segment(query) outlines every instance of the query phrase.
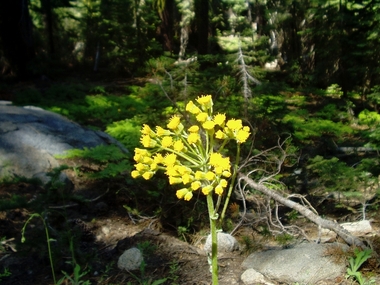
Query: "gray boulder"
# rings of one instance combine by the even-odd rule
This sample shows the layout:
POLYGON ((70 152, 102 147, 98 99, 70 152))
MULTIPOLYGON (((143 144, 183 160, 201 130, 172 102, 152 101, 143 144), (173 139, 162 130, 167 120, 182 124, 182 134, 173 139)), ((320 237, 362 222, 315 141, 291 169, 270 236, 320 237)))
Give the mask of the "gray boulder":
POLYGON ((246 285, 252 285, 261 284, 270 285, 274 285, 274 284, 267 280, 262 274, 251 268, 249 269, 248 269, 242 274, 241 278, 242 282, 246 285))
POLYGON ((143 261, 143 256, 140 250, 136 248, 131 248, 127 250, 120 256, 118 260, 118 264, 117 264, 119 269, 124 270, 131 271, 139 269, 141 264, 143 261))
MULTIPOLYGON (((236 239, 231 235, 226 233, 220 232, 218 232, 217 235, 218 252, 230 252, 239 250, 239 245, 236 239)), ((204 250, 207 252, 211 252, 212 248, 211 233, 207 238, 204 246, 204 250)))
POLYGON ((108 135, 104 133, 88 129, 81 126, 60 115, 33 106, 19 107, 11 105, 8 101, 0 101, 0 178, 6 176, 21 176, 29 178, 40 175, 49 171, 55 167, 59 167, 59 163, 54 156, 58 154, 62 154, 66 151, 75 148, 94 147, 103 144, 117 144, 121 147, 120 143, 108 135))
POLYGON ((341 244, 327 244, 306 243, 300 244, 288 249, 276 249, 253 253, 245 259, 241 266, 245 269, 252 268, 271 280, 292 284, 297 282, 303 284, 314 284, 322 280, 332 279, 343 276, 346 268, 345 262, 338 263, 334 262, 331 258, 325 254, 329 246, 338 246, 343 248, 343 250, 347 250, 348 246, 341 244))

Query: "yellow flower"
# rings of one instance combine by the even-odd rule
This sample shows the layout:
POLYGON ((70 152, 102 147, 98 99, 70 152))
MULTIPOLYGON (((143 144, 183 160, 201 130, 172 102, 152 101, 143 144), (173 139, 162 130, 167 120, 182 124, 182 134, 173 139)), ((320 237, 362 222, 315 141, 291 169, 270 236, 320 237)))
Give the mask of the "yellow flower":
POLYGON ((179 174, 174 166, 167 166, 165 174, 169 176, 180 176, 180 174, 179 174))
POLYGON ((213 189, 214 188, 210 185, 208 185, 202 188, 202 192, 204 195, 208 195, 213 189))
POLYGON ((228 178, 232 175, 230 171, 223 171, 222 174, 224 177, 228 178))
POLYGON ((195 181, 191 183, 191 189, 195 191, 196 190, 198 190, 201 186, 201 182, 199 181, 195 181))
POLYGON ((180 117, 176 115, 172 117, 167 125, 168 128, 172 130, 176 130, 180 124, 180 117))
POLYGON ((161 143, 162 147, 167 148, 168 148, 173 144, 173 140, 171 136, 166 136, 162 139, 161 143))
POLYGON ((176 165, 175 168, 177 172, 181 175, 183 175, 191 173, 192 171, 191 169, 183 165, 176 165))
POLYGON ((227 180, 223 179, 221 179, 219 183, 215 188, 215 193, 219 195, 222 195, 224 190, 224 188, 226 188, 228 184, 227 180))
POLYGON ((231 119, 232 120, 228 120, 226 125, 227 125, 228 128, 234 131, 235 130, 239 130, 243 128, 242 123, 242 121, 241 120, 231 119))
POLYGON ((227 180, 223 179, 221 179, 219 183, 219 186, 220 184, 223 188, 227 187, 228 183, 227 180))
POLYGON ((169 183, 170 185, 182 183, 182 179, 179 177, 177 177, 169 176, 169 183))
POLYGON ((167 154, 164 159, 163 164, 167 166, 173 166, 176 162, 177 156, 175 154, 171 153, 172 154, 167 154))
POLYGON ((223 193, 224 189, 219 185, 218 184, 215 188, 215 193, 219 195, 220 197, 223 193))
POLYGON ((145 180, 149 180, 154 174, 154 172, 150 171, 148 171, 143 174, 142 175, 142 176, 145 180))
POLYGON ((192 102, 194 101, 189 101, 186 106, 186 111, 190 112, 190 113, 195 115, 200 113, 202 111, 192 102))
POLYGON ((239 130, 236 135, 236 140, 238 143, 242 143, 246 142, 246 141, 248 138, 250 134, 250 132, 248 132, 243 129, 241 130, 239 130))
POLYGON ((211 130, 215 127, 215 123, 212 121, 207 121, 203 123, 202 126, 205 130, 211 130))
POLYGON ((181 199, 190 191, 186 188, 181 188, 183 189, 180 189, 176 191, 176 195, 178 199, 181 199))
POLYGON ((135 153, 134 157, 133 157, 136 162, 140 162, 143 161, 143 160, 145 156, 149 156, 150 155, 148 151, 145 149, 143 149, 135 148, 135 153))
POLYGON ((224 169, 222 167, 218 166, 219 167, 215 167, 214 170, 215 174, 219 176, 221 176, 223 173, 224 169))
POLYGON ((225 122, 226 118, 225 114, 218 114, 216 115, 215 115, 213 120, 216 125, 223 126, 224 122, 225 122))
POLYGON ((131 173, 132 178, 136 178, 140 176, 140 175, 139 171, 135 170, 134 169, 131 173))
POLYGON ((197 143, 200 139, 200 137, 198 133, 190 133, 187 139, 188 143, 191 144, 197 143))
POLYGON ((196 116, 196 120, 199 122, 205 122, 207 120, 208 116, 208 114, 204 112, 201 113, 200 113, 196 116))
POLYGON ((154 163, 158 164, 162 164, 164 160, 163 156, 159 153, 158 153, 154 155, 153 158, 154 163))
POLYGON ((205 175, 204 173, 200 171, 196 171, 195 175, 195 179, 197 180, 201 180, 204 179, 205 175))
POLYGON ((141 172, 147 169, 147 166, 141 163, 139 163, 135 165, 136 170, 140 172, 141 172))
POLYGON ((193 196, 192 192, 188 189, 186 188, 184 188, 176 191, 176 195, 178 199, 183 199, 187 201, 191 200, 191 199, 193 196))
POLYGON ((217 185, 215 188, 215 193, 219 195, 219 196, 222 195, 224 190, 221 185, 217 185))
POLYGON ((192 133, 197 133, 199 130, 199 126, 195 125, 192 126, 187 130, 192 133))
POLYGON ((142 163, 146 164, 150 164, 149 165, 153 163, 153 159, 147 156, 146 155, 143 159, 142 163))
POLYGON ((225 134, 225 133, 220 130, 219 130, 215 133, 215 137, 218 139, 225 139, 229 137, 225 134))
POLYGON ((175 140, 173 147, 175 151, 180 152, 183 150, 184 150, 185 147, 182 141, 181 140, 177 140, 176 142, 175 140))
POLYGON ((155 137, 155 134, 148 125, 144 124, 142 129, 141 132, 144 135, 148 135, 152 137, 155 137))
POLYGON ((191 191, 190 191, 184 196, 184 200, 186 201, 190 201, 192 199, 193 195, 191 191))
POLYGON ((152 162, 154 163, 150 164, 150 170, 153 170, 151 171, 157 170, 158 166, 157 163, 152 162))
POLYGON ((192 175, 188 174, 184 174, 182 177, 183 183, 185 185, 193 181, 194 177, 192 175))
POLYGON ((210 165, 214 166, 215 168, 218 167, 222 168, 224 170, 229 170, 230 168, 230 164, 229 157, 224 158, 220 153, 211 153, 209 161, 210 165))
POLYGON ((203 106, 212 106, 212 99, 211 95, 205 95, 198 97, 197 100, 198 103, 203 106))
POLYGON ((209 181, 213 181, 215 178, 215 173, 214 173, 210 171, 206 173, 205 178, 209 181))
POLYGON ((161 137, 162 136, 168 136, 172 133, 170 131, 163 128, 159 126, 156 127, 156 132, 157 136, 161 137))
POLYGON ((140 141, 144 147, 148 148, 152 148, 156 146, 157 143, 154 139, 153 141, 149 135, 143 135, 140 140, 140 141))

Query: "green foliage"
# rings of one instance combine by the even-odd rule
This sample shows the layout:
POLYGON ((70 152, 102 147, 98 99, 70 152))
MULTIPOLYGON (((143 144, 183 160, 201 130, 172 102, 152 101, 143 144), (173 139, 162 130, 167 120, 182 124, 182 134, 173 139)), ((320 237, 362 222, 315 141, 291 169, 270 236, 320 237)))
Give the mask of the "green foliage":
POLYGON ((57 155, 57 158, 81 158, 86 159, 101 166, 101 169, 95 173, 92 173, 89 177, 97 179, 108 178, 115 177, 127 171, 131 170, 132 166, 129 160, 129 154, 124 152, 118 147, 114 145, 100 145, 93 148, 75 149, 68 150, 65 154, 61 155, 57 155))
POLYGON ((300 216, 299 215, 298 211, 294 210, 293 210, 288 213, 286 215, 290 221, 291 221, 298 220, 296 219, 300 216))
POLYGON ((283 233, 278 235, 277 234, 276 238, 275 238, 278 243, 284 247, 286 247, 290 246, 291 242, 295 240, 294 236, 291 235, 286 233, 283 233))
POLYGON ((157 250, 157 246, 153 244, 149 241, 144 241, 137 244, 137 248, 141 251, 144 256, 150 256, 157 250))
POLYGON ((311 118, 307 115, 310 113, 306 110, 299 110, 295 112, 291 112, 283 117, 282 122, 291 126, 294 131, 294 136, 301 141, 307 142, 318 137, 327 136, 335 137, 336 139, 341 140, 346 136, 353 133, 353 129, 349 126, 346 125, 341 122, 335 122, 327 119, 311 118), (304 116, 300 116, 301 113, 304 116))
MULTIPOLYGON (((139 285, 157 285, 165 283, 168 279, 169 278, 162 278, 157 280, 153 280, 147 277, 146 274, 146 263, 143 261, 142 260, 140 267, 140 276, 142 277, 139 277, 131 272, 128 273, 137 281, 139 285)), ((128 285, 132 285, 131 281, 126 284, 128 285)))
POLYGON ((343 95, 342 88, 337 84, 333 84, 329 86, 328 86, 326 90, 325 95, 332 98, 338 99, 343 95))
POLYGON ((131 119, 127 119, 119 121, 116 121, 111 124, 107 126, 106 131, 107 133, 122 143, 128 149, 132 150, 139 145, 140 136, 140 132, 142 125, 139 120, 135 118, 131 119))
POLYGON ((361 285, 366 285, 373 284, 377 281, 374 279, 368 280, 364 277, 362 275, 360 271, 359 270, 362 265, 371 257, 372 251, 371 249, 360 250, 356 249, 355 249, 354 253, 355 255, 354 257, 350 257, 349 260, 349 266, 347 269, 347 273, 346 278, 351 278, 356 279, 357 282, 361 285))
POLYGON ((120 148, 114 145, 100 145, 93 148, 89 148, 85 147, 84 149, 72 149, 67 151, 66 154, 55 156, 58 158, 78 158, 78 157, 91 160, 100 164, 103 164, 109 161, 121 160, 125 158, 125 154, 121 150, 120 148))
POLYGON ((20 196, 20 195, 15 194, 10 197, 11 198, 5 199, 7 198, 1 198, 0 201, 0 211, 4 211, 14 209, 20 208, 24 208, 28 205, 28 201, 27 200, 24 196, 20 196))
POLYGON ((57 285, 66 284, 70 283, 68 284, 77 285, 81 285, 79 284, 85 285, 89 285, 91 284, 89 280, 82 280, 90 271, 91 270, 82 271, 81 273, 81 268, 79 264, 75 264, 74 270, 72 274, 69 274, 64 271, 61 272, 65 275, 59 280, 58 279, 57 285))
POLYGON ((250 237, 246 235, 244 235, 241 237, 244 248, 244 252, 247 254, 249 254, 257 250, 261 247, 259 243, 255 242, 254 238, 250 237))
POLYGON ((359 123, 371 127, 375 127, 379 125, 380 121, 380 115, 376 112, 365 109, 361 112, 360 113, 358 117, 359 119, 359 123))
POLYGON ((0 282, 2 282, 2 279, 5 277, 7 277, 13 274, 9 271, 9 270, 8 268, 4 268, 4 270, 1 274, 0 272, 0 282))
POLYGON ((309 160, 308 164, 307 169, 318 176, 319 184, 324 186, 326 191, 334 191, 345 192, 350 190, 354 188, 356 174, 354 168, 348 167, 345 163, 340 161, 338 158, 334 157, 330 159, 325 159, 321 156, 317 156, 309 160))

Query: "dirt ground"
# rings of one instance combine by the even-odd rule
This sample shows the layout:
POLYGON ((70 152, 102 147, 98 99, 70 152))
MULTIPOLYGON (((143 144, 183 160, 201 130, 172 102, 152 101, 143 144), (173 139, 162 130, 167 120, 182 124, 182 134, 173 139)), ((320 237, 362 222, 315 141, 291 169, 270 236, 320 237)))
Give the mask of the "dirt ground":
MULTIPOLYGON (((57 280, 62 277, 62 271, 73 272, 72 265, 67 263, 73 260, 72 252, 75 252, 74 257, 78 263, 87 265, 80 272, 90 271, 81 280, 89 280, 91 284, 153 284, 154 281, 167 278, 166 284, 194 285, 211 284, 211 277, 206 255, 202 249, 206 236, 203 230, 191 235, 191 239, 186 242, 178 237, 175 231, 166 230, 157 216, 148 217, 126 211, 125 206, 130 200, 126 191, 120 191, 123 185, 111 185, 99 183, 91 183, 70 173, 75 183, 74 194, 78 194, 83 200, 51 203, 51 196, 45 210, 47 214, 43 217, 50 234, 53 257, 53 263, 57 280), (146 267, 143 273, 138 271, 134 272, 121 271, 117 266, 117 259, 125 250, 134 246, 144 247, 146 267)), ((21 243, 23 226, 33 212, 24 208, 0 212, 0 236, 3 240, 0 250, 0 274, 6 268, 12 274, 7 277, 2 277, 1 284, 49 285, 53 283, 50 261, 48 255, 45 231, 41 218, 35 217, 30 221, 25 229, 25 243, 21 243)), ((221 285, 243 284, 239 279, 244 270, 240 266, 249 253, 262 247, 264 243, 273 243, 273 239, 265 239, 253 231, 252 227, 246 226, 237 231, 236 238, 244 245, 243 238, 248 236, 252 237, 253 243, 250 248, 242 247, 242 251, 219 255, 219 279, 221 285)), ((8 199, 15 194, 24 197, 30 202, 46 194, 44 188, 29 183, 21 182, 16 184, 0 186, 0 199, 8 199)), ((336 280, 327 280, 314 285, 343 285, 354 284, 343 277, 336 280)), ((365 267, 373 273, 379 275, 378 265, 374 263, 365 267)), ((307 228, 317 228, 312 225, 303 225, 307 228)), ((273 280, 272 284, 281 284, 273 280)), ((62 284, 72 284, 67 282, 62 284)))

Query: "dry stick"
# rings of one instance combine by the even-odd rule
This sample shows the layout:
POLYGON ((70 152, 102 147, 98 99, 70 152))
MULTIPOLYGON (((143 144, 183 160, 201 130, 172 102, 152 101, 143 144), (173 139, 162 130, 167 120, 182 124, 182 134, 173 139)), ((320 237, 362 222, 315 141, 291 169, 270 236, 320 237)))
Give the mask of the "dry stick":
POLYGON ((291 200, 287 199, 274 191, 268 188, 264 185, 255 182, 247 176, 243 174, 239 173, 239 180, 243 180, 252 188, 270 197, 276 201, 288 207, 297 211, 305 217, 323 228, 329 229, 337 233, 346 243, 350 245, 354 245, 364 249, 368 248, 361 240, 353 236, 336 222, 330 220, 324 219, 317 215, 309 209, 291 200))

